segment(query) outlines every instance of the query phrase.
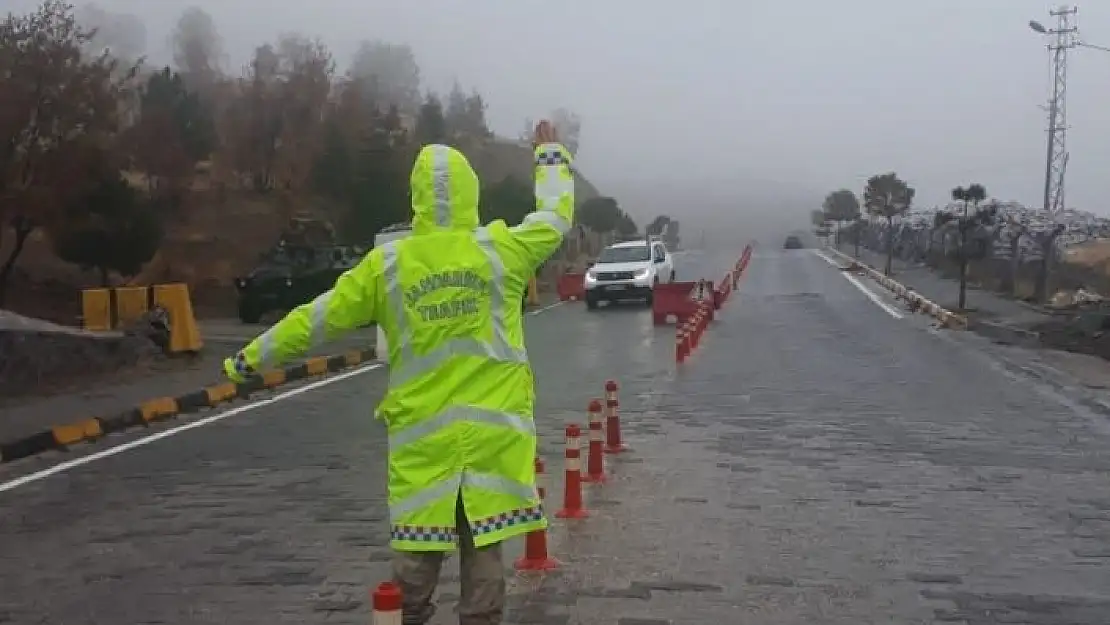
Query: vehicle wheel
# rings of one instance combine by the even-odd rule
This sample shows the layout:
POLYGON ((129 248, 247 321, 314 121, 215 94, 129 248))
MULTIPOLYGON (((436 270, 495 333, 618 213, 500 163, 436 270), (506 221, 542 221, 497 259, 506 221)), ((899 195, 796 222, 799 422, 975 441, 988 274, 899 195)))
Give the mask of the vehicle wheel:
POLYGON ((669 276, 669 281, 673 283, 676 279, 676 274, 675 270, 671 269, 669 276))
POLYGON ((288 312, 280 309, 271 309, 259 315, 258 322, 264 325, 271 326, 276 324, 284 318, 288 312))
POLYGON ((648 308, 652 307, 653 303, 653 292, 649 292, 646 297, 645 299, 645 303, 648 308))
POLYGON ((245 324, 257 324, 260 320, 260 313, 252 307, 240 304, 238 308, 238 316, 241 322, 245 324))
POLYGON ((587 310, 596 310, 598 306, 598 301, 594 298, 587 296, 585 299, 587 310))

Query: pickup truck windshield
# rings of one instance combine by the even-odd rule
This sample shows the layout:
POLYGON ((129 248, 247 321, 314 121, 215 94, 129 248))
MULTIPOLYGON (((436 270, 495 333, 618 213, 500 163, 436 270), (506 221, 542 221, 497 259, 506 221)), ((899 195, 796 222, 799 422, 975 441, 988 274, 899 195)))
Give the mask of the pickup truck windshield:
POLYGON ((651 258, 648 246, 631 246, 629 247, 612 247, 604 249, 599 256, 597 263, 617 263, 647 261, 651 258))

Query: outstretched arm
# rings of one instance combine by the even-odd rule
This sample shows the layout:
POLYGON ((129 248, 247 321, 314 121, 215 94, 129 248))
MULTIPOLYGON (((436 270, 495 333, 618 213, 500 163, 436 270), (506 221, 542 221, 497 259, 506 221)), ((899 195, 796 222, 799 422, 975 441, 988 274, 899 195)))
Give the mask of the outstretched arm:
POLYGON ((376 267, 380 266, 380 250, 373 250, 355 267, 345 272, 339 277, 331 290, 298 307, 224 363, 225 373, 234 381, 241 382, 247 377, 265 368, 277 366, 301 355, 313 347, 378 319, 376 267))
POLYGON ((511 229, 512 233, 527 257, 533 271, 556 251, 573 224, 574 212, 574 181, 571 155, 568 149, 558 142, 549 122, 543 121, 536 128, 536 146, 534 150, 536 211, 527 215, 521 224, 511 229))

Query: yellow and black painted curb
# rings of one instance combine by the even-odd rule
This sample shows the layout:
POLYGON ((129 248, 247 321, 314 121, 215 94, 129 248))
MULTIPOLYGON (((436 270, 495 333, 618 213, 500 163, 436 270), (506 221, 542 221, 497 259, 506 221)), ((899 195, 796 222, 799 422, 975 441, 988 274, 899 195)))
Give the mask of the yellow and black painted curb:
POLYGON ((0 443, 0 462, 10 462, 53 450, 65 450, 76 444, 95 441, 106 435, 141 426, 149 426, 153 423, 177 416, 214 408, 237 399, 246 399, 259 392, 269 390, 287 383, 343 370, 375 359, 376 353, 373 348, 348 351, 342 354, 309 358, 299 364, 266 371, 239 384, 230 382, 209 386, 175 397, 157 397, 111 416, 93 417, 52 427, 29 436, 0 443))
POLYGON ((899 282, 892 279, 880 271, 831 247, 825 248, 844 261, 850 263, 849 270, 857 270, 871 278, 885 288, 913 305, 913 308, 931 316, 938 320, 943 327, 954 329, 967 329, 968 321, 966 317, 952 312, 924 297, 899 282))

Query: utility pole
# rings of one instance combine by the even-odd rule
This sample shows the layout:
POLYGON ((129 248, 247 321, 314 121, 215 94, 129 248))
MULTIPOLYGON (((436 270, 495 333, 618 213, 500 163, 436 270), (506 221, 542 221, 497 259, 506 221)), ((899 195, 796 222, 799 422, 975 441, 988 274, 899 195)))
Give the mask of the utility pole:
POLYGON ((1067 52, 1079 45, 1075 18, 1078 7, 1061 6, 1049 12, 1056 22, 1055 28, 1047 29, 1037 21, 1031 21, 1029 25, 1035 31, 1050 37, 1048 48, 1052 56, 1053 76, 1052 96, 1048 104, 1048 124, 1043 205, 1045 211, 1054 214, 1066 208, 1064 175, 1067 159, 1066 137, 1067 133, 1066 106, 1067 52))

